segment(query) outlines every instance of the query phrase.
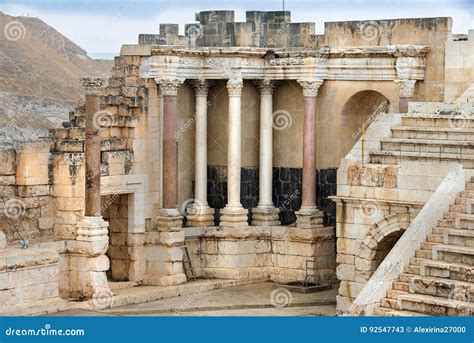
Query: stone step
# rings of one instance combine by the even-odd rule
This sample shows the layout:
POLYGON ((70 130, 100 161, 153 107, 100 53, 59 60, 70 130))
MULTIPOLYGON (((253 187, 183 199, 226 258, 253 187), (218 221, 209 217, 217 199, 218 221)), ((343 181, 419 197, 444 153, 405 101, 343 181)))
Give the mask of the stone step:
POLYGON ((392 290, 388 290, 387 293, 386 297, 390 299, 398 299, 398 296, 402 294, 407 294, 408 292, 396 290, 390 289, 392 290))
POLYGON ((376 316, 386 316, 388 312, 393 311, 393 309, 382 307, 377 307, 376 309, 375 307, 374 314, 376 316))
POLYGON ((461 246, 453 245, 438 245, 433 248, 433 260, 438 260, 442 261, 472 265, 474 264, 474 248, 472 247, 461 246))
POLYGON ((394 299, 384 298, 381 301, 381 306, 386 308, 397 309, 398 309, 398 300, 394 299))
POLYGON ((410 265, 419 266, 421 261, 428 260, 430 259, 416 257, 412 257, 410 260, 410 265))
MULTIPOLYGON (((449 207, 449 211, 452 212, 458 213, 462 213, 466 214, 468 209, 468 208, 467 204, 451 204, 449 207)), ((470 208, 472 206, 471 204, 470 208)))
POLYGON ((454 224, 451 228, 462 229, 466 229, 473 230, 474 228, 474 214, 459 214, 454 222, 454 224))
POLYGON ((429 242, 426 241, 421 243, 421 249, 423 250, 427 250, 431 251, 433 247, 433 246, 437 245, 437 243, 429 242))
MULTIPOLYGON (((464 264, 444 262, 442 261, 427 260, 420 263, 420 276, 432 277, 447 278, 453 280, 468 282, 474 282, 474 266, 464 264)), ((411 280, 412 276, 408 279, 411 280)))
POLYGON ((411 152, 423 154, 426 153, 444 154, 443 153, 455 154, 461 157, 464 155, 474 155, 474 142, 470 141, 433 140, 414 139, 394 138, 384 138, 380 140, 381 144, 381 151, 406 152, 411 152))
POLYGON ((465 155, 445 153, 433 153, 425 152, 421 153, 415 152, 386 151, 373 151, 369 153, 371 164, 377 164, 398 165, 402 161, 440 161, 452 163, 462 163, 465 168, 469 169, 474 168, 474 155, 465 155))
POLYGON ((406 272, 399 274, 399 281, 397 282, 409 283, 411 278, 414 276, 418 275, 420 274, 414 274, 406 272))
POLYGON ((429 295, 448 298, 454 301, 465 302, 474 302, 474 284, 460 281, 440 278, 421 276, 416 276, 411 279, 409 293, 429 295))
MULTIPOLYGON (((471 190, 465 190, 460 192, 459 198, 474 198, 474 190, 470 191, 471 190)), ((469 187, 469 183, 466 187, 467 188, 469 187)))
POLYGON ((448 115, 456 113, 464 113, 468 114, 474 112, 474 104, 470 103, 455 103, 433 102, 410 102, 408 106, 409 110, 407 114, 402 115, 408 117, 410 116, 417 117, 429 116, 444 117, 448 115))
POLYGON ((440 127, 428 127, 410 126, 396 125, 391 127, 392 133, 392 137, 397 138, 441 140, 455 140, 464 141, 472 139, 474 135, 474 128, 462 128, 440 127))
POLYGON ((443 235, 433 234, 434 233, 427 235, 427 240, 428 242, 437 243, 443 243, 444 241, 444 237, 443 235))
POLYGON ((443 236, 445 231, 451 229, 451 228, 436 226, 438 227, 433 228, 432 233, 432 234, 439 235, 443 236))
POLYGON ((409 290, 409 284, 410 283, 406 282, 397 281, 392 284, 392 288, 395 290, 403 291, 404 292, 408 292, 409 290))
POLYGON ((407 273, 412 274, 419 275, 420 271, 420 266, 410 265, 406 265, 405 268, 404 272, 407 273))
POLYGON ((445 232, 443 238, 443 242, 448 245, 454 245, 472 247, 474 248, 474 230, 454 229, 445 232))
POLYGON ((437 226, 443 228, 443 229, 447 229, 454 228, 456 224, 455 225, 456 220, 454 218, 452 219, 447 219, 445 218, 438 221, 437 226))
POLYGON ((423 313, 428 315, 443 316, 470 316, 473 312, 474 308, 474 304, 465 302, 458 302, 451 299, 444 298, 427 295, 415 294, 405 294, 399 296, 398 301, 399 309, 423 313))
POLYGON ((399 310, 387 309, 389 310, 384 313, 386 313, 385 316, 425 316, 425 314, 417 312, 403 310, 399 310))
POLYGON ((415 257, 425 259, 431 259, 432 257, 432 252, 433 251, 429 250, 420 249, 415 252, 415 257))

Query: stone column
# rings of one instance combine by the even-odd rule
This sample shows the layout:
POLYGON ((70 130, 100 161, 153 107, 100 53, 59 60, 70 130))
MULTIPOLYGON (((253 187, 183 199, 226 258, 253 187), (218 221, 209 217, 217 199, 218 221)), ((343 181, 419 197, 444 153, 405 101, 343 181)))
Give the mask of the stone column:
POLYGON ((85 155, 86 167, 85 216, 83 220, 77 224, 77 235, 76 240, 69 242, 70 296, 81 298, 93 298, 97 300, 96 307, 109 302, 104 300, 113 296, 109 288, 105 271, 109 270, 109 260, 106 254, 109 242, 108 231, 108 223, 101 218, 100 171, 101 163, 100 146, 100 118, 96 118, 100 113, 100 90, 103 84, 103 79, 93 78, 86 78, 81 80, 86 92, 86 136, 85 155))
POLYGON ((162 209, 156 219, 156 225, 152 230, 156 232, 147 232, 148 241, 145 248, 146 264, 146 270, 143 282, 147 285, 167 286, 181 284, 186 282, 186 276, 183 271, 183 252, 181 247, 184 243, 184 233, 182 229, 183 218, 178 212, 178 155, 177 132, 178 109, 177 104, 177 91, 183 80, 171 79, 159 79, 155 80, 159 85, 159 89, 162 96, 163 135, 162 180, 162 209))
POLYGON ((195 152, 195 197, 194 202, 189 211, 188 220, 189 226, 212 226, 214 223, 214 210, 208 206, 207 197, 207 106, 207 100, 209 88, 209 82, 205 80, 195 80, 190 82, 195 91, 196 103, 195 121, 196 125, 195 152))
POLYGON ((228 139, 227 179, 228 197, 228 202, 225 208, 221 210, 221 221, 220 225, 224 227, 244 227, 248 226, 248 211, 244 209, 240 201, 241 169, 241 97, 243 85, 242 79, 232 79, 227 82, 227 87, 229 95, 228 139))
POLYGON ((98 78, 86 78, 82 80, 86 93, 85 152, 85 216, 92 217, 96 217, 101 216, 100 180, 101 161, 100 140, 99 130, 100 128, 100 102, 100 90, 105 80, 98 78))
POLYGON ((408 103, 412 101, 413 101, 414 96, 414 92, 416 80, 400 79, 394 80, 394 81, 397 85, 399 88, 399 112, 402 113, 407 113, 408 111, 408 103))
POLYGON ((163 195, 161 215, 168 216, 178 216, 178 161, 177 126, 178 109, 177 104, 177 94, 179 86, 182 84, 182 80, 172 79, 174 80, 157 80, 163 99, 163 164, 162 191, 163 195))
POLYGON ((323 213, 317 209, 316 202, 316 98, 319 88, 322 84, 324 80, 297 80, 303 88, 304 102, 304 116, 303 139, 303 169, 302 192, 302 208, 296 213, 297 217, 297 221, 296 226, 300 228, 312 228, 316 226, 322 226, 323 213))
POLYGON ((252 209, 253 219, 252 224, 257 226, 264 225, 279 225, 278 215, 277 210, 274 206, 272 199, 273 158, 273 93, 275 86, 275 82, 270 80, 263 80, 256 83, 260 91, 260 141, 259 164, 259 202, 257 208, 252 209))

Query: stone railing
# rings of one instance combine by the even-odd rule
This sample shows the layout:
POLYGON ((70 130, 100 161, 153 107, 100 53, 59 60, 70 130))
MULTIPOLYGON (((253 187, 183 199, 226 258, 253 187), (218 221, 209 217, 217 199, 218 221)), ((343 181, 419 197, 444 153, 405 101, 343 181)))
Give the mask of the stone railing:
POLYGON ((448 173, 436 190, 429 199, 417 216, 412 222, 384 260, 377 269, 353 302, 352 308, 350 312, 351 315, 373 315, 374 310, 379 304, 381 299, 385 297, 393 282, 397 280, 400 275, 421 244, 431 232, 438 220, 442 219, 445 212, 449 209, 449 205, 454 203, 455 198, 459 192, 465 189, 465 172, 461 164, 452 164, 448 173))

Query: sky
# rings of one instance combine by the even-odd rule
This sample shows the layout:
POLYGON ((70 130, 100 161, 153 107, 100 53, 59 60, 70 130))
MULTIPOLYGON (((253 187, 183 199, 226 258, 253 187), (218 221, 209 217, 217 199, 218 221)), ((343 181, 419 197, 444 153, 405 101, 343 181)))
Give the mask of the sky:
MULTIPOLYGON (((194 22, 196 12, 204 10, 235 10, 235 21, 245 21, 245 10, 283 10, 283 0, 233 0, 187 0, 181 1, 161 0, 0 0, 0 11, 16 16, 21 15, 38 17, 86 50, 90 56, 108 58, 118 55, 122 44, 136 44, 140 33, 158 33, 160 23, 179 23, 182 34, 184 30, 184 24, 194 22)), ((292 11, 292 22, 316 22, 316 34, 324 34, 324 22, 333 21, 428 17, 440 17, 449 16, 453 18, 453 33, 465 33, 474 27, 474 0, 354 0, 350 1, 336 0, 285 0, 285 9, 292 11)))

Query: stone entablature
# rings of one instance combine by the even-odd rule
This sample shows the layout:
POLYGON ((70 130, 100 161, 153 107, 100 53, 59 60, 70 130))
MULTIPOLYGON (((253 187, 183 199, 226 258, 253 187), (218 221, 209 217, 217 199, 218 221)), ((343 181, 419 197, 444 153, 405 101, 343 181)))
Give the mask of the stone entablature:
POLYGON ((426 57, 429 47, 416 45, 404 46, 332 48, 327 47, 311 50, 271 50, 260 48, 202 48, 188 49, 176 47, 145 46, 135 46, 129 45, 122 48, 122 55, 134 54, 143 55, 140 74, 142 78, 177 79, 228 79, 232 78, 282 80, 315 79, 340 80, 423 80, 426 66, 426 57))

